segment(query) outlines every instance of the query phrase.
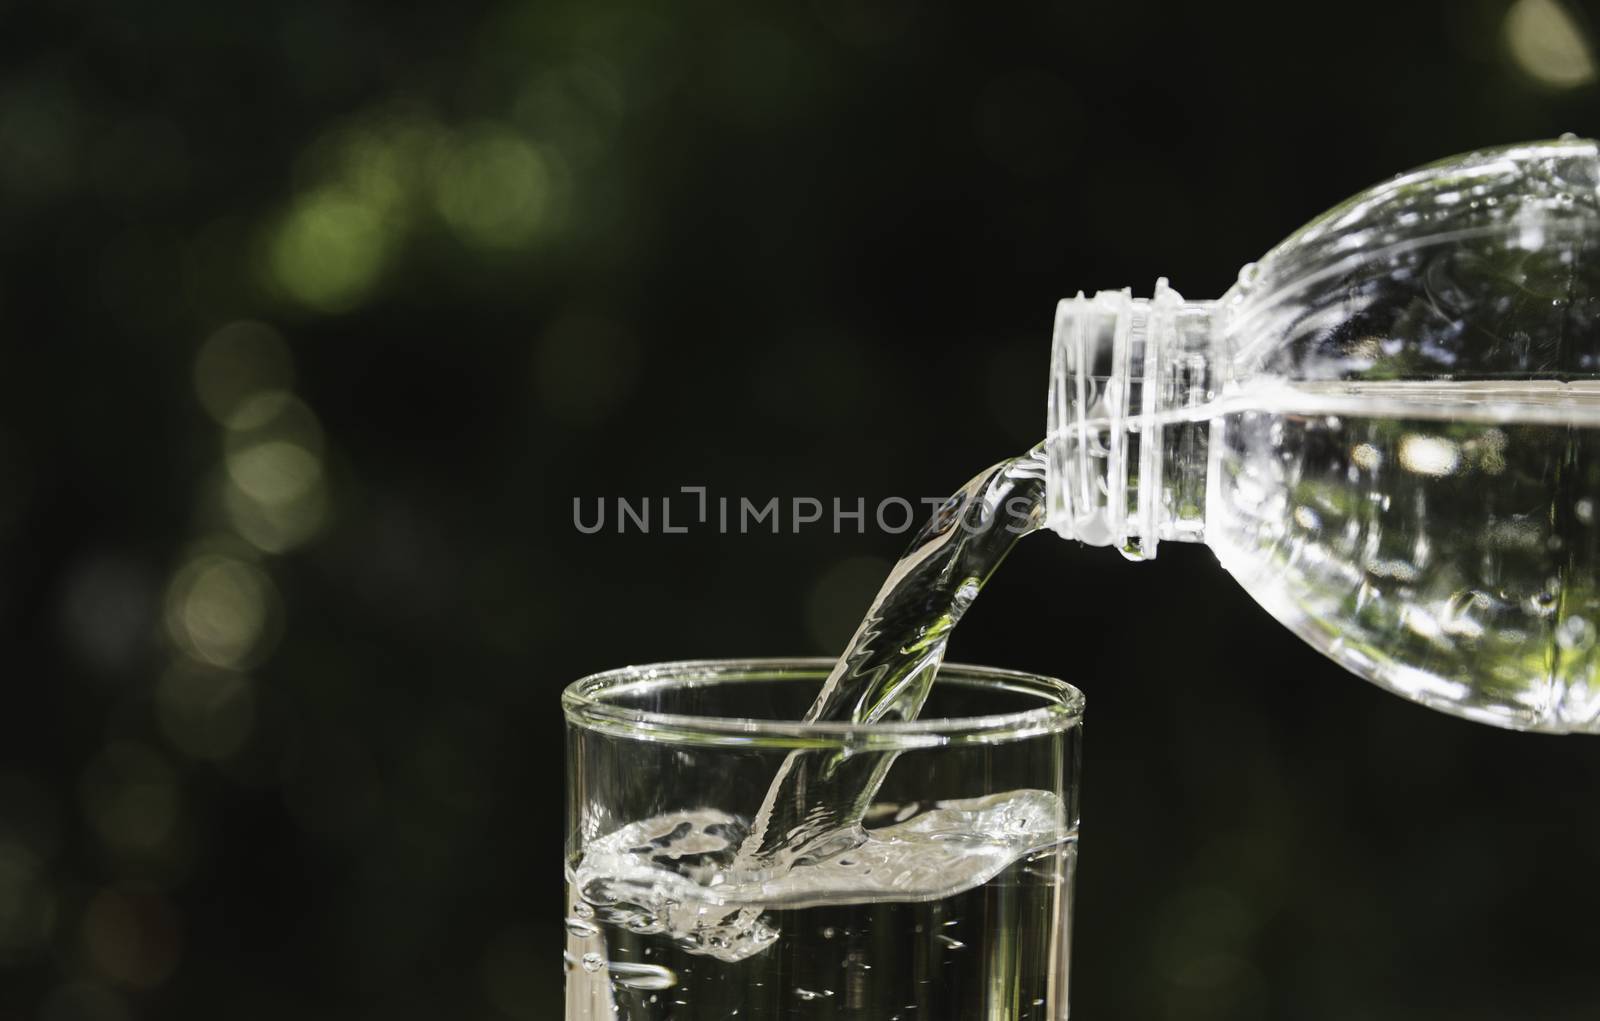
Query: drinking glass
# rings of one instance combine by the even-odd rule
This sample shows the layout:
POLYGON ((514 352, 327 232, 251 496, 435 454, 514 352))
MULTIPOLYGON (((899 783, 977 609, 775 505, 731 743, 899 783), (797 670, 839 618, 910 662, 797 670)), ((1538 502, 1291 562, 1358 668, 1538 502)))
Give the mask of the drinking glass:
POLYGON ((649 1021, 847 1019, 878 1021, 1056 1021, 1066 1018, 1083 697, 1062 681, 994 668, 945 664, 918 720, 893 723, 804 722, 804 715, 833 663, 825 659, 684 662, 625 668, 580 679, 563 693, 568 745, 565 863, 566 1017, 569 1021, 649 1021), (843 804, 806 806, 812 817, 831 820, 824 836, 772 854, 750 832, 761 830, 774 777, 804 756, 821 772, 848 758, 867 757, 872 783, 843 804))

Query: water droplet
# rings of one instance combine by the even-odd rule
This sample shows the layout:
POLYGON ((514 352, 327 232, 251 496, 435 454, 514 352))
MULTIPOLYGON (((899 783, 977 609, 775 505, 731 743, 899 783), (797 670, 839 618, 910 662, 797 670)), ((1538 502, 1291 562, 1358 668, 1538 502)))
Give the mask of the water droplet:
POLYGON ((1559 140, 1564 141, 1576 141, 1580 138, 1576 133, 1568 131, 1570 132, 1564 132, 1559 136, 1559 140))
POLYGON ((894 816, 893 821, 897 823, 905 822, 916 814, 919 806, 919 802, 910 802, 900 807, 894 816))
POLYGON ((566 918, 565 927, 570 934, 579 938, 590 938, 598 935, 598 927, 580 918, 566 918))
POLYGON ((1580 522, 1586 525, 1594 523, 1594 503, 1590 499, 1584 498, 1575 502, 1574 509, 1576 516, 1580 522))
POLYGON ((1240 270, 1238 276, 1238 284, 1242 287, 1250 287, 1259 277, 1260 273, 1260 269, 1258 264, 1254 262, 1247 262, 1240 270))
POLYGON ((820 934, 823 939, 832 939, 836 934, 836 928, 829 926, 831 927, 825 927, 820 930, 820 934))
POLYGON ((606 961, 604 957, 598 953, 590 952, 583 955, 581 959, 581 964, 584 970, 591 973, 598 972, 606 966, 606 961))
POLYGON ((573 906, 573 914, 580 918, 585 919, 593 918, 594 914, 594 910, 588 903, 580 902, 573 906))
POLYGON ((796 997, 804 1001, 813 1001, 833 996, 833 992, 829 990, 815 991, 803 988, 796 987, 794 991, 796 997))
POLYGON ((945 935, 941 934, 934 937, 949 949, 956 950, 966 947, 964 943, 945 935))
POLYGON ((656 991, 669 989, 677 984, 677 976, 669 969, 658 965, 626 962, 610 962, 610 974, 613 982, 618 985, 641 991, 656 991))

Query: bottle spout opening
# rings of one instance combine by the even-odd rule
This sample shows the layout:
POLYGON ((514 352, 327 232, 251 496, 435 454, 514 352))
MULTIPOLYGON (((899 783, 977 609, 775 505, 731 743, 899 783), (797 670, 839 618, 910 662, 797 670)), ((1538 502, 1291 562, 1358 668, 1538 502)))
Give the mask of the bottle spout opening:
POLYGON ((1203 496, 1205 470, 1204 423, 1170 413, 1210 400, 1213 359, 1215 302, 1186 302, 1164 279, 1158 280, 1152 298, 1136 300, 1127 289, 1065 299, 1058 304, 1054 331, 1047 431, 1047 525, 1063 537, 1098 546, 1115 546, 1130 559, 1152 559, 1160 539, 1202 540, 1203 496))

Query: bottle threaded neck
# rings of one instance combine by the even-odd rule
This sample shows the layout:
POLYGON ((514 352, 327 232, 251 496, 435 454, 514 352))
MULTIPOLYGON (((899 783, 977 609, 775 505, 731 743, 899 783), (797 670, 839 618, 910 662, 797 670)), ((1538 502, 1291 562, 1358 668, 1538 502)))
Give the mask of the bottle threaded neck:
POLYGON ((1216 302, 1187 302, 1162 279, 1150 299, 1135 299, 1127 289, 1061 300, 1055 320, 1046 448, 1048 525, 1064 537, 1095 545, 1115 545, 1130 559, 1152 559, 1160 540, 1203 541, 1209 425, 1196 410, 1214 397, 1223 360, 1217 357, 1216 302))

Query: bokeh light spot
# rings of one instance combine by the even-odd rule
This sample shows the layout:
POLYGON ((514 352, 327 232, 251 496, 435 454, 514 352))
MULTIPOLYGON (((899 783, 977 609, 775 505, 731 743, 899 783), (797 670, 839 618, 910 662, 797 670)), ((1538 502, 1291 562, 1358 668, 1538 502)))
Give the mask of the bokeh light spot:
POLYGON ((172 835, 180 810, 180 796, 174 772, 161 756, 145 746, 131 743, 115 743, 106 747, 84 770, 82 785, 85 813, 94 831, 111 847, 128 852, 148 852, 161 848, 172 835))
POLYGON ((215 332, 203 343, 196 357, 193 376, 197 397, 204 408, 218 424, 238 428, 252 428, 249 417, 263 414, 262 400, 284 392, 292 385, 294 373, 292 355, 277 331, 260 322, 241 321, 228 324, 215 332), (240 421, 240 414, 246 414, 246 421, 240 421))
POLYGON ((323 434, 315 413, 301 401, 284 391, 268 391, 249 398, 229 417, 232 427, 225 437, 225 473, 221 488, 222 509, 235 532, 258 550, 279 554, 301 544, 317 533, 327 517, 328 501, 322 456, 323 434))
POLYGON ((226 463, 228 474, 235 485, 252 500, 269 505, 280 505, 292 502, 302 497, 319 483, 322 471, 321 459, 314 453, 292 442, 281 440, 268 440, 228 454, 226 463))
POLYGON ((1520 69, 1536 81, 1550 88, 1567 89, 1592 83, 1595 79, 1595 64, 1591 50, 1573 16, 1557 0, 1518 0, 1507 12, 1505 23, 1506 40, 1512 57, 1520 69))
POLYGON ((276 593, 269 578, 256 566, 227 556, 203 555, 192 560, 177 572, 167 594, 167 627, 174 641, 198 660, 220 666, 229 667, 245 664, 264 651, 270 619, 276 605, 276 593))
POLYGON ((65 580, 60 609, 60 628, 68 650, 88 664, 103 671, 123 669, 140 662, 150 643, 150 630, 158 614, 160 582, 146 567, 129 558, 113 554, 92 558, 74 568, 65 580))
POLYGON ((172 745, 193 758, 214 761, 224 760, 241 749, 251 734, 255 718, 255 699, 252 685, 246 677, 230 671, 204 668, 193 664, 176 664, 165 673, 156 688, 156 710, 161 729, 172 745))
POLYGON ((318 534, 328 516, 328 501, 325 487, 318 482, 292 500, 268 503, 252 499, 230 481, 223 489, 223 507, 229 523, 238 535, 263 553, 280 554, 302 545, 318 534))
POLYGON ((1448 476, 1455 472, 1461 462, 1461 447, 1455 442, 1448 439, 1420 434, 1408 434, 1401 439, 1398 452, 1398 460, 1402 467, 1417 474, 1438 477, 1448 476))
POLYGON ((430 118, 408 114, 388 114, 375 116, 322 137, 307 156, 311 171, 326 183, 337 186, 386 218, 386 222, 405 223, 424 189, 432 166, 436 163, 447 142, 447 132, 430 118))
POLYGON ((281 221, 270 244, 269 259, 275 282, 293 299, 316 310, 331 313, 347 311, 359 305, 372 291, 383 267, 387 238, 382 218, 374 208, 341 189, 328 188, 301 195, 281 221))
POLYGON ((435 201, 441 216, 464 242, 484 248, 507 248, 524 244, 534 236, 545 219, 550 185, 548 166, 534 145, 517 135, 500 128, 485 128, 467 136, 442 162, 435 185, 435 201))
POLYGON ((1375 471, 1381 466, 1383 459, 1382 453, 1373 444, 1359 443, 1352 448, 1350 454, 1350 460, 1356 467, 1369 471, 1375 471))
POLYGON ((237 406, 230 418, 228 434, 224 438, 229 457, 269 439, 292 442, 319 457, 323 442, 322 427, 314 411, 292 394, 281 390, 270 390, 255 394, 237 406))

